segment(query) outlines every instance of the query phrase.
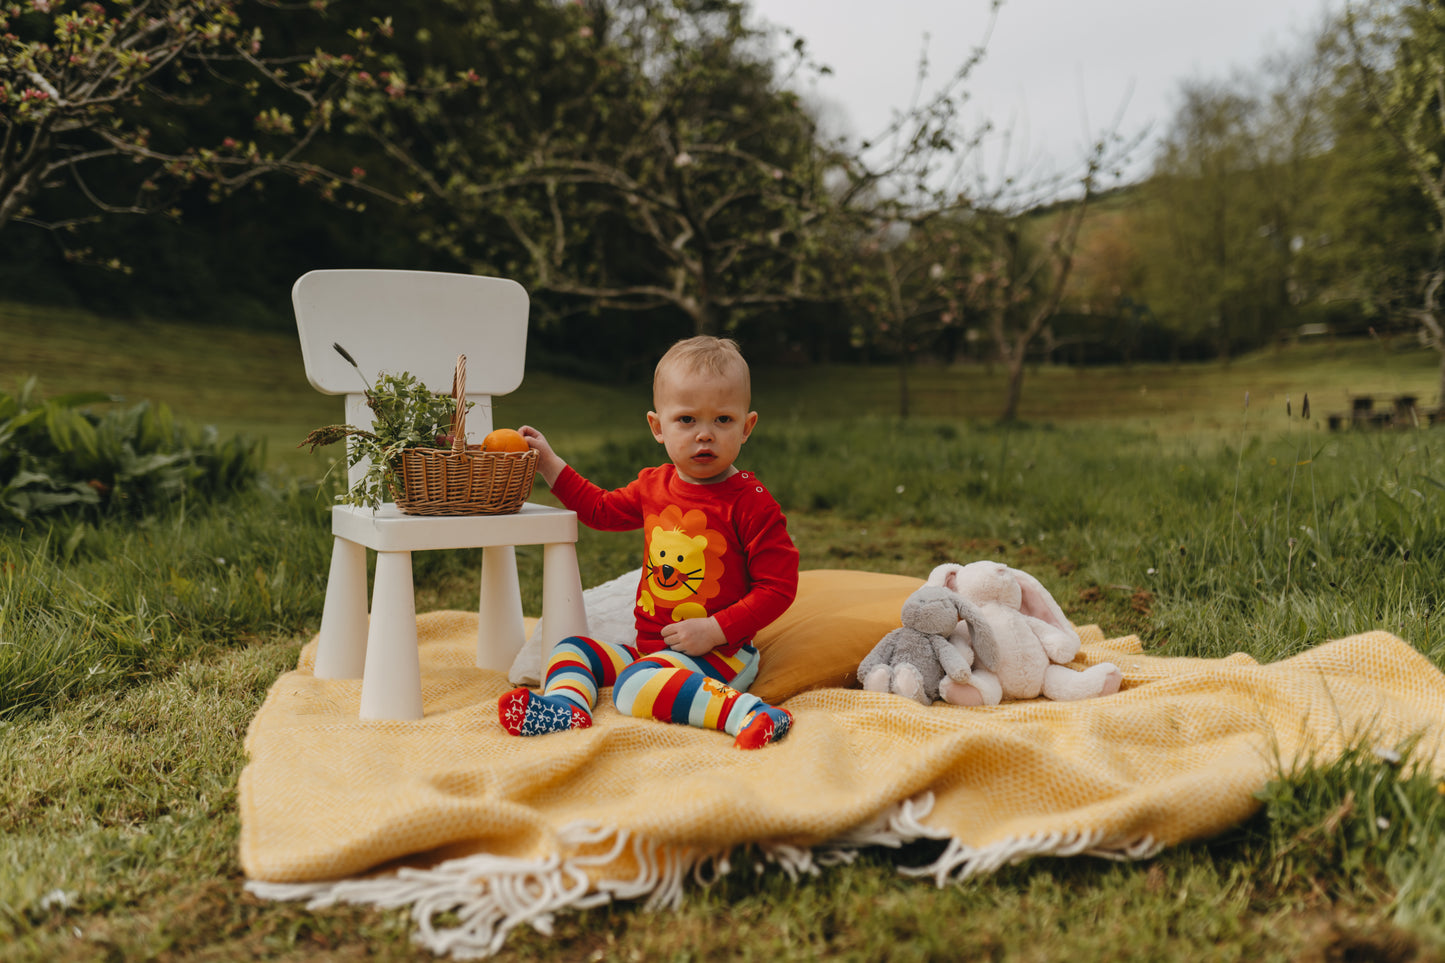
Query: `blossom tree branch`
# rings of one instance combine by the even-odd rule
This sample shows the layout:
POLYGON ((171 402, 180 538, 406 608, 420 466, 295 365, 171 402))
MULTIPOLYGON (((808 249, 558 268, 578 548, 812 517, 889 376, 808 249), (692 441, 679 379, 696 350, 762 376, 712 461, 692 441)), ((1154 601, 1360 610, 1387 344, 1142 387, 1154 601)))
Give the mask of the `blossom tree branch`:
POLYGON ((319 137, 329 131, 369 50, 362 32, 350 52, 273 56, 264 51, 261 27, 246 24, 244 16, 276 15, 279 5, 258 0, 30 0, 24 3, 0 2, 0 229, 22 223, 54 231, 63 240, 76 227, 108 215, 172 211, 182 191, 206 186, 213 199, 230 194, 267 175, 280 174, 310 184, 330 198, 342 189, 399 202, 402 198, 366 182, 362 169, 339 174, 309 157, 319 137), (177 109, 199 114, 222 103, 254 103, 252 126, 204 144, 186 125, 157 129, 158 119, 177 109))

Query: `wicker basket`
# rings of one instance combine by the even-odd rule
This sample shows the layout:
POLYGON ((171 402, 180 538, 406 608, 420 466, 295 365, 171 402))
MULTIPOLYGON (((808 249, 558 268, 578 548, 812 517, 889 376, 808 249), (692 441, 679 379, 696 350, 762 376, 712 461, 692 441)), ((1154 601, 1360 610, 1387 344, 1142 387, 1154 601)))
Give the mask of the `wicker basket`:
POLYGON ((398 508, 408 515, 431 515, 509 514, 518 511, 531 493, 538 455, 536 451, 516 452, 485 452, 477 445, 466 445, 465 356, 460 354, 457 360, 452 393, 457 402, 452 421, 453 448, 411 448, 402 453, 398 473, 403 490, 393 492, 398 508))

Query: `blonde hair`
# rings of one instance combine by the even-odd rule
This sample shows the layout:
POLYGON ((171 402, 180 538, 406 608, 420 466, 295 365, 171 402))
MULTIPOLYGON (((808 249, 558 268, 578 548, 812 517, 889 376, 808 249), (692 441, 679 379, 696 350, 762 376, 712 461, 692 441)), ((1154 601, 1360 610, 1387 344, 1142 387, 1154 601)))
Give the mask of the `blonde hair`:
POLYGON ((750 370, 738 344, 732 339, 700 335, 674 343, 656 365, 653 381, 654 404, 659 385, 664 374, 673 371, 737 378, 750 404, 750 370))

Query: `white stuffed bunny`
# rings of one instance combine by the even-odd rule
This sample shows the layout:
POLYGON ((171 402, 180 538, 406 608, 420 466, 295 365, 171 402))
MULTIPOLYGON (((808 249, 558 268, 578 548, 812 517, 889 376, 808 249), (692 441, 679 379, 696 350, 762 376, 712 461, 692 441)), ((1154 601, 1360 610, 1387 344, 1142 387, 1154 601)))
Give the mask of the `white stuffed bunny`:
POLYGON ((1123 675, 1113 663, 1103 662, 1079 671, 1068 666, 1080 649, 1079 637, 1051 595, 1034 576, 994 561, 979 561, 964 565, 948 562, 932 570, 926 583, 950 589, 979 608, 990 626, 992 638, 969 635, 967 625, 961 622, 954 638, 956 644, 970 646, 975 654, 972 686, 940 686, 940 694, 948 701, 963 705, 996 704, 1003 698, 1030 699, 1041 695, 1054 701, 1071 701, 1118 692, 1123 675))

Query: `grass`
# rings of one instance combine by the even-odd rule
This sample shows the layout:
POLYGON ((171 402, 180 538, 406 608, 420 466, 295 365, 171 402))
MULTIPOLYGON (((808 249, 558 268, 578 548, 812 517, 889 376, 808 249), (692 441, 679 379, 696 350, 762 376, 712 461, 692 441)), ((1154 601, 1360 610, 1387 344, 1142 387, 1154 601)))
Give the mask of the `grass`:
MULTIPOLYGON (((1025 390, 1025 425, 991 424, 999 373, 918 368, 914 398, 930 418, 892 418, 896 373, 885 368, 757 372, 756 399, 764 418, 745 454, 784 504, 806 568, 840 567, 920 574, 939 561, 995 557, 1037 573, 1076 622, 1098 622, 1110 636, 1135 633, 1157 654, 1216 656, 1239 650, 1269 662, 1330 638, 1383 626, 1445 666, 1439 587, 1445 583, 1445 432, 1327 432, 1319 422, 1354 391, 1429 394, 1434 356, 1392 352, 1373 359, 1321 346, 1197 368, 1032 372, 1025 390), (1283 399, 1309 391, 1314 419, 1286 418, 1283 399)), ((246 723, 318 623, 327 559, 325 462, 290 451, 291 440, 338 414, 339 404, 306 386, 290 339, 158 325, 123 330, 92 359, 95 318, 0 309, 17 350, 0 359, 0 379, 34 373, 51 392, 90 386, 167 402, 186 415, 273 439, 274 477, 261 489, 220 505, 185 505, 138 525, 106 522, 0 533, 0 958, 11 960, 174 959, 417 959, 404 913, 263 903, 243 895, 236 857, 236 784, 246 723)), ((1224 838, 1170 850, 1142 864, 1040 859, 945 891, 897 876, 896 861, 924 862, 927 852, 879 853, 796 884, 779 872, 733 874, 664 918, 624 905, 558 918, 554 937, 516 933, 501 959, 998 959, 1439 960, 1445 952, 1445 796, 1428 771, 1361 752, 1282 776, 1266 793, 1260 815, 1224 838)), ((618 485, 658 454, 641 429, 646 388, 582 385, 533 374, 498 420, 539 424, 584 472, 618 485)), ((417 558, 419 609, 474 605, 475 554, 427 553, 417 558)), ((635 566, 635 536, 586 534, 580 546, 584 581, 593 584, 635 566)), ((540 552, 520 549, 526 610, 536 614, 540 552)))
MULTIPOLYGON (((0 303, 0 323, 7 349, 0 356, 0 385, 37 374, 47 395, 83 389, 109 391, 131 402, 149 398, 216 427, 226 434, 241 432, 267 440, 273 467, 301 477, 314 476, 330 462, 328 453, 308 454, 296 447, 309 429, 341 419, 341 400, 319 394, 306 382, 296 337, 148 320, 118 323, 75 310, 0 303), (105 330, 104 351, 95 347, 96 330, 105 330)), ((1438 358, 1434 353, 1371 341, 1347 344, 1316 343, 1261 352, 1226 365, 1181 366, 1160 364, 1090 370, 1038 367, 1027 374, 1020 416, 1026 423, 1107 425, 1190 442, 1237 440, 1244 414, 1252 431, 1262 424, 1281 424, 1287 399, 1297 415, 1305 395, 1310 394, 1313 429, 1322 431, 1329 413, 1349 411, 1351 397, 1370 393, 1382 406, 1397 395, 1414 394, 1423 406, 1437 406, 1438 358)), ((498 400, 497 426, 537 423, 562 450, 572 453, 636 437, 651 399, 646 385, 620 387, 580 384, 534 370, 516 393, 498 400)), ((898 373, 893 367, 826 366, 756 371, 753 391, 764 431, 867 417, 890 418, 898 411, 898 373)), ((917 365, 908 373, 913 413, 944 419, 988 420, 1000 411, 1006 378, 1002 367, 917 365)))

